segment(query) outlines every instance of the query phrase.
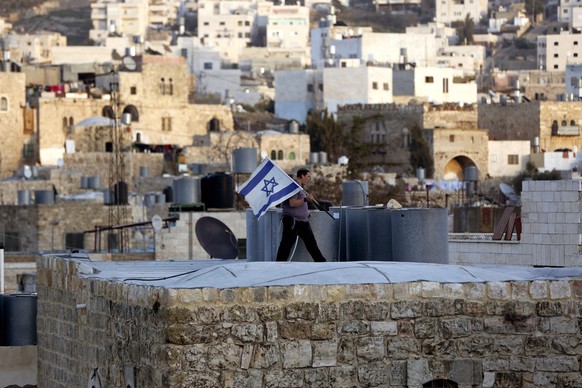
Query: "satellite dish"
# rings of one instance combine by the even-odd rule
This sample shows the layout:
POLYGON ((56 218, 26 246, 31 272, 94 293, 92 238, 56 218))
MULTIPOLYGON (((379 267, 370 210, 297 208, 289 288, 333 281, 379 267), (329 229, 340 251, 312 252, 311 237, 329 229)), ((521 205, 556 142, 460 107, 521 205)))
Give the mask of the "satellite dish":
POLYGON ((23 170, 23 174, 26 179, 30 179, 32 176, 32 171, 29 165, 24 165, 23 170))
POLYGON ((212 258, 231 259, 235 259, 238 255, 237 239, 231 230, 222 222, 215 218, 206 216, 201 218, 196 222, 195 231, 197 237, 202 247, 212 258))
POLYGON ((152 226, 155 232, 159 232, 161 231, 163 226, 163 222, 162 218, 158 215, 154 215, 151 220, 152 226))
POLYGON ((515 204, 519 204, 520 200, 520 199, 519 195, 515 192, 513 188, 507 184, 503 182, 499 184, 499 188, 502 193, 509 202, 515 204))

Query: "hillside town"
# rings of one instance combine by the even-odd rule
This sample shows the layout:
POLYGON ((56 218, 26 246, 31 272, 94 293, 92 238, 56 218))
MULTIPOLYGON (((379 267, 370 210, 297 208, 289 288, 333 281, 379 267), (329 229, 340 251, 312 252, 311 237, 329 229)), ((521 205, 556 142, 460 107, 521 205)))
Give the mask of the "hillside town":
POLYGON ((34 294, 34 339, 18 344, 1 315, 9 299, 0 299, 0 346, 20 356, 0 363, 0 385, 88 386, 425 387, 582 387, 582 308, 582 178, 582 112, 582 7, 577 1, 507 0, 124 0, 29 0, 25 7, 9 1, 0 6, 0 205, 1 294, 34 294), (345 275, 314 274, 300 264, 314 261, 298 238, 288 266, 257 262, 273 261, 282 234, 280 205, 258 218, 238 189, 267 157, 291 177, 305 167, 313 176, 310 221, 324 255, 335 270, 345 275), (228 275, 214 275, 219 265, 228 275), (399 268, 378 262, 401 262, 399 268))

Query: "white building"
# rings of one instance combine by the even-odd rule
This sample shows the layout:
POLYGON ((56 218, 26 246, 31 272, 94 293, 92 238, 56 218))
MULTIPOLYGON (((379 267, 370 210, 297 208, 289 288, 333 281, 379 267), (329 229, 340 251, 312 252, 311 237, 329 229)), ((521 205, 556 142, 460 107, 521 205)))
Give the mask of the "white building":
POLYGON ((373 31, 371 27, 359 27, 335 26, 335 15, 328 15, 328 17, 320 21, 318 27, 311 29, 310 35, 311 51, 311 62, 313 68, 322 68, 327 65, 333 65, 335 52, 335 45, 332 49, 332 40, 339 40, 345 37, 353 36, 355 34, 360 35, 365 32, 369 33, 373 31))
POLYGON ((437 67, 447 67, 477 72, 481 70, 485 62, 486 52, 485 47, 481 45, 471 45, 467 46, 448 46, 439 50, 437 57, 437 67))
POLYGON ((481 19, 487 16, 487 10, 488 4, 487 0, 436 0, 436 13, 435 22, 450 23, 457 21, 464 21, 467 15, 469 15, 477 25, 481 19))
POLYGON ((299 49, 304 50, 308 47, 309 31, 309 8, 298 6, 278 6, 273 8, 268 16, 268 22, 266 30, 266 39, 268 48, 299 49))
POLYGON ((433 34, 391 33, 370 33, 362 32, 361 35, 347 36, 340 39, 332 39, 330 46, 333 50, 332 56, 336 64, 342 59, 351 59, 355 58, 360 59, 362 63, 370 62, 375 63, 386 63, 390 64, 403 63, 414 63, 418 66, 436 66, 436 56, 439 49, 447 46, 447 41, 446 37, 437 37, 433 34))
POLYGON ((412 99, 410 98, 421 99, 435 104, 450 103, 456 103, 473 104, 477 102, 477 85, 473 77, 467 76, 465 72, 461 70, 448 68, 426 67, 418 67, 408 67, 402 70, 394 70, 393 77, 393 96, 401 102, 405 102, 404 98, 412 99))
POLYGON ((356 104, 373 104, 392 103, 392 71, 391 67, 361 66, 355 62, 345 61, 345 67, 330 67, 319 70, 306 70, 280 71, 275 73, 275 114, 279 117, 304 123, 306 116, 310 110, 326 110, 331 114, 336 114, 339 105, 356 104))
POLYGON ((489 157, 488 166, 488 174, 492 177, 509 177, 516 176, 525 169, 527 163, 530 159, 531 146, 529 141, 496 141, 490 140, 488 143, 488 153, 489 157))
POLYGON ((572 34, 565 32, 561 34, 537 36, 537 63, 539 68, 550 71, 565 71, 566 64, 577 63, 582 61, 582 35, 578 34, 572 34))
POLYGON ((579 173, 582 168, 582 155, 574 150, 570 152, 546 152, 534 154, 531 155, 531 160, 535 167, 541 172, 548 172, 553 170, 562 171, 568 171, 577 170, 579 173))
POLYGON ((124 2, 114 2, 106 0, 99 0, 91 5, 91 14, 92 28, 89 33, 89 38, 99 44, 111 35, 140 36, 145 37, 149 22, 148 15, 148 0, 132 0, 124 2))
POLYGON ((19 61, 26 63, 32 63, 39 64, 52 62, 52 51, 53 47, 67 47, 67 38, 59 33, 51 32, 40 32, 36 34, 19 34, 11 33, 5 37, 5 48, 9 49, 13 55, 13 59, 19 61), (14 55, 15 51, 18 55, 14 55))
POLYGON ((557 8, 557 18, 559 22, 564 22, 569 24, 569 26, 579 30, 582 26, 582 5, 579 1, 575 0, 559 0, 559 4, 557 8))
POLYGON ((582 99, 582 62, 577 64, 569 64, 566 66, 565 77, 565 89, 566 95, 568 100, 573 101, 578 101, 582 99))
POLYGON ((294 120, 304 124, 307 113, 312 110, 319 109, 316 102, 322 100, 323 90, 323 72, 319 70, 306 69, 308 70, 295 70, 279 71, 275 72, 275 116, 290 120, 294 120))

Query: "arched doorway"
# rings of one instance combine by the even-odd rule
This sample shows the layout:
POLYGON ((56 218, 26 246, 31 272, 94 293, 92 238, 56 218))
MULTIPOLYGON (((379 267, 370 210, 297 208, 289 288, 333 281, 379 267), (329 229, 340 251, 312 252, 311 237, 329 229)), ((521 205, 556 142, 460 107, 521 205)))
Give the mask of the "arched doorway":
POLYGON ((463 181, 465 177, 465 168, 470 167, 477 166, 475 162, 469 158, 465 156, 457 156, 445 164, 444 171, 444 175, 443 179, 448 180, 456 180, 463 181))

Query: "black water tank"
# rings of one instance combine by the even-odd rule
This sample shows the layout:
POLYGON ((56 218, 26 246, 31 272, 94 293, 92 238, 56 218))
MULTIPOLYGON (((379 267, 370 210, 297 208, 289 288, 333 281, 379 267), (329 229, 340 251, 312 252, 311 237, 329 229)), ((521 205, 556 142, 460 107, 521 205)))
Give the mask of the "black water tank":
POLYGON ((127 205, 128 203, 128 187, 127 183, 123 181, 118 181, 114 186, 114 203, 120 205, 127 205))
POLYGON ((164 196, 165 194, 166 203, 173 203, 173 187, 171 186, 165 186, 167 187, 163 189, 164 196))
POLYGON ((224 209, 233 207, 234 199, 234 192, 233 179, 230 174, 220 172, 201 178, 201 199, 207 209, 213 208, 224 209))
POLYGON ((37 296, 30 294, 10 294, 6 295, 0 295, 1 316, 0 323, 0 346, 12 346, 37 345, 36 327, 37 305, 37 296))

